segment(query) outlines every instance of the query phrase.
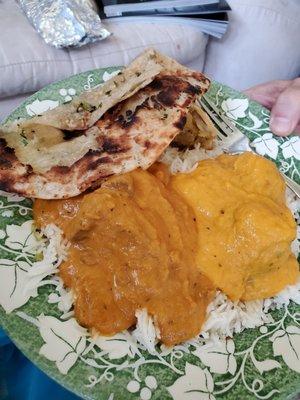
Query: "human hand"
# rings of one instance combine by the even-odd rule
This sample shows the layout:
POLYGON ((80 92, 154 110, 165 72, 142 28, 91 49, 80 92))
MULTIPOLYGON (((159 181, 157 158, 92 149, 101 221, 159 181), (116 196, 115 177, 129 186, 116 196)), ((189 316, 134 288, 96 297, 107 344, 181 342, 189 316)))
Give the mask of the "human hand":
POLYGON ((300 77, 293 80, 276 80, 268 82, 267 83, 255 86, 246 90, 245 94, 262 105, 271 110, 270 127, 273 133, 279 136, 286 136, 292 133, 296 133, 300 134, 300 77))

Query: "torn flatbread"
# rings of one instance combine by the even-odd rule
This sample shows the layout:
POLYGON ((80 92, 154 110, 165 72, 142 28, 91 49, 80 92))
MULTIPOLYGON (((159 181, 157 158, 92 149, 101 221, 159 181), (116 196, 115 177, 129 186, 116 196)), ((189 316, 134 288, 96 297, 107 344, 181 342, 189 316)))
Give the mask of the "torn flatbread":
MULTIPOLYGON (((155 60, 156 65, 162 66, 160 72, 154 76, 148 78, 150 82, 136 90, 131 87, 129 96, 125 96, 122 88, 115 87, 113 95, 114 100, 107 105, 99 91, 86 94, 85 101, 103 102, 106 112, 102 115, 95 110, 84 111, 85 130, 77 113, 83 115, 82 111, 78 111, 78 99, 74 99, 74 104, 63 105, 46 113, 42 116, 21 123, 17 130, 7 129, 0 136, 0 189, 21 194, 25 196, 48 199, 72 197, 79 194, 108 176, 127 172, 139 167, 146 169, 157 160, 164 150, 185 125, 189 108, 196 98, 207 90, 210 82, 203 74, 190 70, 150 49, 144 56, 149 62, 155 60), (62 117, 67 117, 67 123, 62 117)), ((144 65, 140 57, 122 73, 124 77, 140 59, 139 65, 144 65)), ((136 76, 140 72, 135 66, 136 76)))

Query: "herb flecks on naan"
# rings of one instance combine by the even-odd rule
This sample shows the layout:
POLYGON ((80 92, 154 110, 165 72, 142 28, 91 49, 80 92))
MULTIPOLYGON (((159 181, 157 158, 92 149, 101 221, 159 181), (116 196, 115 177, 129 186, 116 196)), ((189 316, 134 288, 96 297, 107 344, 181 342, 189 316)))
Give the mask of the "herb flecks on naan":
POLYGON ((126 99, 153 81, 154 77, 165 69, 165 63, 161 61, 160 55, 155 51, 150 49, 139 56, 126 68, 116 76, 113 77, 101 86, 86 92, 75 98, 71 102, 62 105, 40 116, 35 117, 29 122, 35 122, 41 124, 50 125, 63 130, 84 130, 92 126, 110 108, 119 102, 126 99))
POLYGON ((145 169, 155 162, 169 144, 182 130, 186 123, 189 109, 199 95, 203 94, 209 87, 209 80, 199 72, 192 71, 182 66, 175 61, 161 55, 153 50, 149 50, 137 59, 120 75, 107 82, 101 89, 84 94, 85 110, 81 110, 82 97, 73 100, 74 104, 63 105, 38 117, 11 126, 0 134, 0 189, 15 192, 30 197, 50 199, 76 196, 106 177, 130 171, 138 167, 145 169), (136 81, 132 78, 130 88, 127 80, 116 85, 122 76, 131 78, 134 73, 136 81), (152 73, 139 80, 143 73, 142 67, 147 70, 149 64, 152 73), (86 104, 93 106, 88 111, 86 104))

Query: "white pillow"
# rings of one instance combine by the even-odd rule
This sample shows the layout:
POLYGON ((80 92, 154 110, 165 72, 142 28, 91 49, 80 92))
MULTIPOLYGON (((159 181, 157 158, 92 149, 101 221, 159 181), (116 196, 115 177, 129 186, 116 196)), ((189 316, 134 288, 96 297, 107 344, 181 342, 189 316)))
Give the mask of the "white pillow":
POLYGON ((184 23, 179 23, 177 19, 170 19, 170 23, 163 19, 159 22, 151 22, 150 17, 142 21, 133 22, 129 19, 122 22, 106 21, 105 25, 113 34, 110 38, 78 49, 57 49, 46 44, 30 24, 19 8, 15 1, 7 0, 2 0, 0 10, 1 31, 0 42, 0 99, 35 91, 50 83, 80 72, 102 67, 116 65, 125 65, 134 57, 147 47, 153 47, 175 58, 180 62, 190 65, 201 70, 203 66, 207 37, 197 27, 184 23))

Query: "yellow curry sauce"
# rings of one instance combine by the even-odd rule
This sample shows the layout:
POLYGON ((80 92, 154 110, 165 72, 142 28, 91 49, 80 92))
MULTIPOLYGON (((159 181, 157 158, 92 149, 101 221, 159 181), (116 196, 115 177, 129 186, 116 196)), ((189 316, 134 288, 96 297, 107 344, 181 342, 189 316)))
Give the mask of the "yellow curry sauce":
POLYGON ((162 342, 169 346, 188 339, 198 334, 205 319, 207 306, 214 294, 215 290, 209 279, 202 275, 196 264, 196 257, 198 241, 196 218, 192 209, 172 188, 167 185, 168 175, 162 167, 151 173, 139 170, 111 178, 103 184, 101 188, 89 194, 66 200, 37 200, 34 204, 34 216, 38 227, 53 223, 61 227, 71 244, 67 261, 60 266, 60 274, 66 286, 73 289, 75 296, 75 316, 81 324, 89 328, 93 328, 101 334, 110 335, 128 328, 136 323, 135 314, 136 310, 146 308, 149 314, 153 315, 160 332, 162 342))
POLYGON ((196 170, 188 174, 178 174, 172 178, 172 187, 185 198, 186 202, 192 206, 197 218, 198 232, 198 249, 197 262, 200 269, 219 288, 233 300, 247 300, 260 299, 272 296, 289 284, 294 284, 299 274, 299 268, 297 260, 291 251, 291 243, 296 235, 296 224, 290 211, 285 204, 285 183, 273 163, 252 153, 245 153, 239 156, 223 155, 215 159, 201 161, 196 170))
POLYGON ((101 188, 91 193, 67 200, 36 200, 34 206, 34 216, 38 226, 54 223, 61 227, 71 244, 68 260, 61 265, 60 273, 66 285, 74 290, 75 296, 75 314, 80 323, 105 335, 110 335, 135 325, 135 310, 146 308, 160 330, 162 343, 171 345, 193 337, 199 332, 204 321, 207 306, 215 292, 215 287, 220 288, 233 300, 259 299, 273 295, 287 285, 295 282, 299 273, 297 260, 290 251, 290 245, 295 236, 296 226, 290 211, 285 204, 285 185, 275 167, 271 162, 249 153, 238 156, 223 155, 215 159, 201 161, 196 170, 190 173, 170 176, 166 166, 157 164, 150 168, 149 172, 138 170, 108 179, 101 188))

